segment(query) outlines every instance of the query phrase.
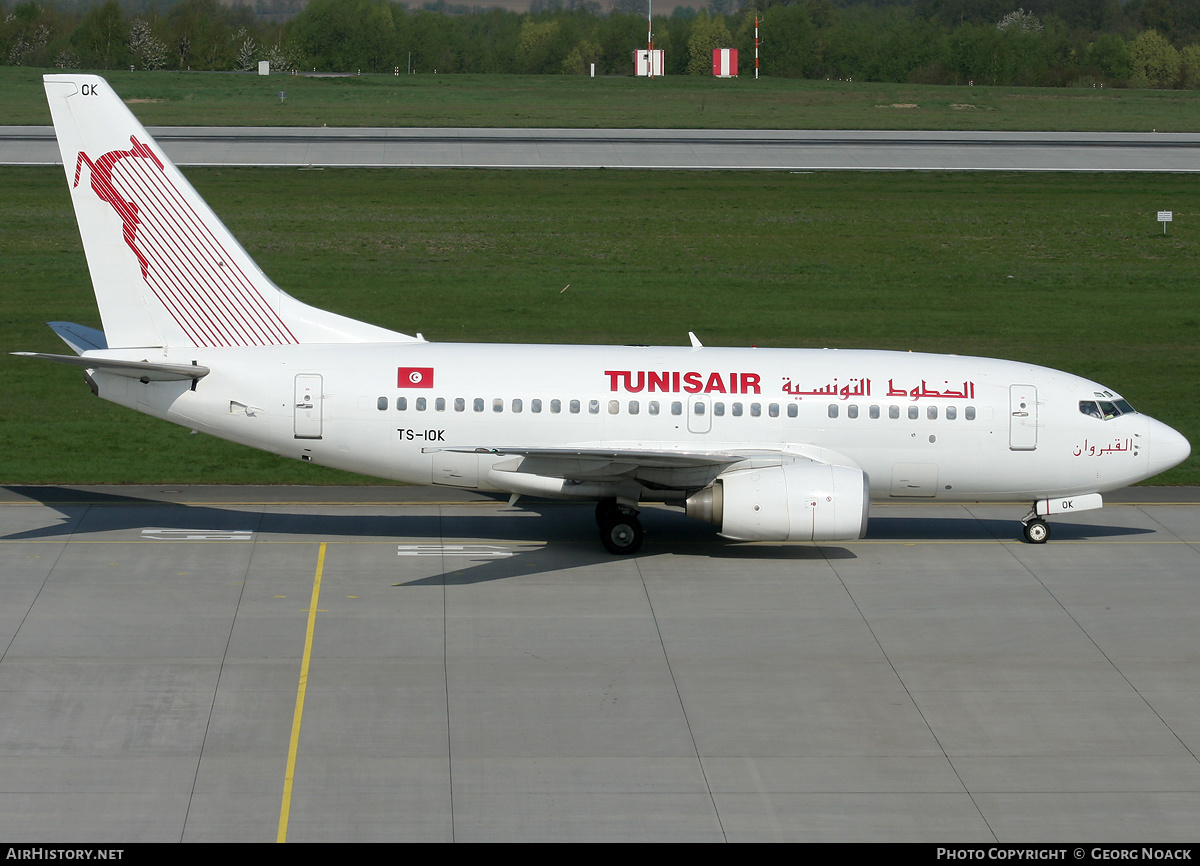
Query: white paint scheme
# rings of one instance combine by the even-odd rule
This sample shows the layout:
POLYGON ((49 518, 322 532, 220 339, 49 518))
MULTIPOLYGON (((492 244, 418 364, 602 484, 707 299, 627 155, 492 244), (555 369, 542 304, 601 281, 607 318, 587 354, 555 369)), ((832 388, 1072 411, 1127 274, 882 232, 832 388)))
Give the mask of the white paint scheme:
POLYGON ((864 534, 869 490, 878 499, 1025 500, 1033 504, 1025 520, 1027 539, 1045 541, 1044 513, 1101 507, 1101 493, 1156 475, 1188 458, 1189 442, 1168 426, 1132 410, 1106 420, 1082 413, 1079 401, 1120 401, 1102 385, 1062 372, 1012 361, 941 355, 853 350, 788 350, 703 347, 693 335, 688 348, 435 344, 314 309, 284 294, 263 274, 104 81, 94 75, 45 75, 46 88, 105 332, 57 322, 55 328, 80 356, 39 356, 85 365, 98 396, 169 421, 277 454, 405 482, 597 501, 603 540, 614 553, 633 552, 642 539, 635 512, 639 501, 686 503, 689 513, 716 522, 727 537, 769 540, 839 540, 864 534))

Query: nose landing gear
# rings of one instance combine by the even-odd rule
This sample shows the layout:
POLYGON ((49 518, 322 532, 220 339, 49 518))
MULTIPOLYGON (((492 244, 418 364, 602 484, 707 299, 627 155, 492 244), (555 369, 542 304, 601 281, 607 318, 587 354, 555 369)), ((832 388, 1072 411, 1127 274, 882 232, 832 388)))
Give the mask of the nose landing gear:
POLYGON ((1050 538, 1050 529, 1044 517, 1053 514, 1068 514, 1102 508, 1103 499, 1100 493, 1064 494, 1056 498, 1039 499, 1033 505, 1030 510, 1022 519, 1025 540, 1032 544, 1043 544, 1050 538))
POLYGON ((1050 529, 1046 521, 1040 517, 1036 517, 1026 518, 1023 522, 1023 532, 1025 540, 1029 543, 1034 544, 1043 544, 1050 538, 1050 529))

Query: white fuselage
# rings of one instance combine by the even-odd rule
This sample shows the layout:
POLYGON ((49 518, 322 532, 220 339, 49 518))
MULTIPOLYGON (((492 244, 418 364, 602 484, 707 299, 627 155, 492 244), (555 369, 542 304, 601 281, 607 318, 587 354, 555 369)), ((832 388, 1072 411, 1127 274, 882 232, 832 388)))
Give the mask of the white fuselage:
POLYGON ((1103 386, 1064 372, 1004 360, 884 351, 453 344, 418 343, 108 350, 106 356, 208 366, 213 372, 196 382, 143 382, 98 371, 93 376, 104 398, 230 440, 314 463, 405 482, 495 489, 487 469, 510 458, 485 452, 510 446, 564 446, 744 453, 763 449, 859 468, 869 477, 873 499, 920 497, 950 500, 1031 499, 1109 491, 1148 477, 1177 462, 1182 436, 1139 412, 1103 419, 1080 412, 1080 401, 1115 398, 1103 386))

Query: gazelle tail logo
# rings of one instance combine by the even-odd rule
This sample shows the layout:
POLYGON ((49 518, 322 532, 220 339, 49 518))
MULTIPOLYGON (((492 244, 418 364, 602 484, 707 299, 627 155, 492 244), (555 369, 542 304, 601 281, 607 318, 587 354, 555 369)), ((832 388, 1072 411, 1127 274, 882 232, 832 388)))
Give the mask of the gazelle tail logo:
POLYGON ((84 152, 78 152, 73 187, 79 187, 83 165, 89 168, 91 188, 99 199, 109 204, 120 217, 124 242, 137 258, 143 280, 181 330, 198 346, 235 346, 291 344, 299 342, 255 283, 255 275, 249 274, 238 264, 245 256, 227 248, 172 181, 161 160, 149 146, 130 135, 131 149, 110 151, 93 160, 84 152))

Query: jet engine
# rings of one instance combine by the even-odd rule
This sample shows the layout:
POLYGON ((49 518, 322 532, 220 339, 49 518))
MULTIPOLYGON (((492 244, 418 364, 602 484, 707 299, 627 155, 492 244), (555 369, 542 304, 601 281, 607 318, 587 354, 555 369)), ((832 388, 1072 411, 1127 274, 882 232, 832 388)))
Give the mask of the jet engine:
POLYGON ((792 541, 834 541, 858 539, 866 534, 869 504, 869 478, 859 469, 799 459, 784 464, 760 468, 735 469, 722 474, 709 486, 686 499, 686 514, 720 526, 720 535, 737 540, 792 541))

